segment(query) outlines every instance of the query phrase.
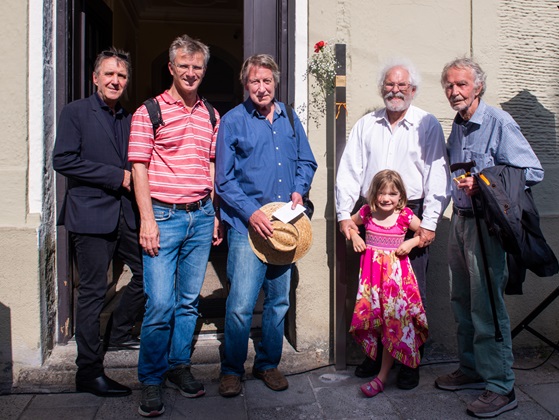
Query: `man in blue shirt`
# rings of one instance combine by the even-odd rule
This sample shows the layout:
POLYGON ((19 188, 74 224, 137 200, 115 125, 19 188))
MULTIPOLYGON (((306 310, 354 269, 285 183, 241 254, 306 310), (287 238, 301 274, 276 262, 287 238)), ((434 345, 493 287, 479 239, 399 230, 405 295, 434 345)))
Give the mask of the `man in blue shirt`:
POLYGON ((263 380, 269 388, 280 392, 288 387, 287 380, 277 367, 281 359, 285 316, 289 307, 289 294, 292 264, 282 266, 267 264, 261 261, 251 249, 248 238, 249 224, 263 239, 273 235, 272 223, 260 207, 271 202, 293 202, 293 209, 298 204, 303 204, 303 195, 308 192, 317 166, 307 138, 300 121, 295 114, 293 128, 289 120, 285 105, 275 100, 275 90, 279 80, 279 68, 270 55, 260 54, 249 57, 242 66, 241 81, 250 96, 247 100, 230 111, 222 118, 216 146, 216 189, 221 201, 221 219, 228 228, 227 238, 229 247, 227 267, 227 275, 230 286, 226 307, 225 328, 225 339, 219 391, 222 396, 233 397, 241 392, 241 378, 244 373, 252 315, 260 289, 264 289, 265 297, 262 319, 262 338, 256 349, 256 355, 252 372, 255 377, 263 380))
MULTIPOLYGON (((475 177, 468 176, 455 181, 452 189, 453 209, 449 238, 449 264, 451 283, 451 304, 458 327, 458 344, 460 367, 453 373, 439 377, 435 382, 437 387, 444 390, 485 389, 484 393, 467 407, 468 414, 482 418, 493 417, 517 407, 514 386, 512 343, 509 318, 503 297, 507 279, 505 254, 496 236, 489 236, 485 223, 481 223, 481 239, 477 230, 472 208, 472 197, 479 192, 475 177), (480 246, 480 239, 484 244, 490 273, 497 318, 503 337, 503 341, 496 341, 488 289, 480 246)), ((485 74, 478 64, 466 57, 447 64, 442 72, 441 83, 451 106, 457 112, 447 144, 450 164, 476 161, 472 172, 479 172, 485 168, 501 164, 524 168, 526 175, 526 187, 533 185, 543 180, 543 169, 538 159, 513 118, 506 112, 488 105, 480 99, 485 91, 485 74)), ((464 171, 457 171, 453 176, 458 177, 464 171)))

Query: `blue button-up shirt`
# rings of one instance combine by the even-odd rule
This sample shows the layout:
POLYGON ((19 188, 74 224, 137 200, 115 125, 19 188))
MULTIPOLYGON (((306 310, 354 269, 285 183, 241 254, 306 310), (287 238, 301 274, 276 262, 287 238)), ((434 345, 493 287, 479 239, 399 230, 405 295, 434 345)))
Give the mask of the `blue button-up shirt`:
POLYGON ((294 129, 290 124, 284 104, 276 101, 272 123, 258 113, 251 100, 247 99, 244 103, 237 106, 224 115, 221 121, 216 144, 216 191, 221 200, 221 219, 242 234, 248 232, 248 221, 251 215, 263 205, 272 202, 290 202, 293 191, 303 195, 309 190, 317 165, 301 123, 294 112, 294 129))
MULTIPOLYGON (((458 113, 455 118, 447 144, 450 164, 469 162, 474 160, 476 164, 471 173, 479 173, 485 168, 501 164, 525 169, 526 185, 531 186, 543 180, 544 172, 537 157, 515 121, 507 112, 488 105, 481 99, 478 107, 470 120, 464 121, 458 113)), ((455 205, 461 208, 471 208, 471 202, 467 195, 453 183, 452 192, 452 198, 455 205)), ((460 170, 453 173, 453 177, 460 175, 464 172, 460 170)))

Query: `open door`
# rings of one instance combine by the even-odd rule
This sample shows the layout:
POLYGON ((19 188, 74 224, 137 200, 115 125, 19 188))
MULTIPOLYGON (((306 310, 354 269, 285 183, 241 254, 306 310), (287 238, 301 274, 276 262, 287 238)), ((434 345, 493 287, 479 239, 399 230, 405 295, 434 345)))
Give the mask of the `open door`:
MULTIPOLYGON (((242 63, 246 57, 255 53, 268 53, 274 56, 281 68, 281 81, 277 94, 278 100, 293 103, 293 31, 289 31, 288 24, 293 21, 294 0, 225 0, 202 2, 187 0, 116 0, 111 2, 100 0, 57 0, 57 87, 57 107, 58 113, 66 103, 90 95, 94 90, 91 79, 94 61, 98 52, 112 45, 130 52, 133 71, 130 83, 122 102, 128 110, 133 111, 147 98, 160 93, 169 87, 171 79, 167 67, 169 46, 173 39, 184 33, 201 40, 210 47, 211 56, 206 76, 199 93, 206 97, 222 115, 244 100, 244 92, 238 77, 242 63)), ((223 328, 227 292, 225 273, 227 247, 221 246, 212 251, 199 307, 201 318, 198 335, 216 336, 223 328)), ((72 249, 64 227, 58 227, 58 342, 65 343, 73 336, 73 312, 77 277, 72 262, 72 249)), ((65 180, 60 175, 57 179, 57 204, 59 209, 65 193, 65 180)))
MULTIPOLYGON (((57 106, 58 113, 66 103, 89 96, 94 90, 92 79, 93 65, 98 52, 112 45, 112 11, 102 0, 73 0, 67 2, 59 1, 59 14, 64 14, 63 27, 58 29, 58 35, 64 28, 69 36, 57 40, 58 48, 57 73, 58 82, 61 78, 66 82, 58 84, 63 87, 58 91, 57 106)), ((73 250, 67 232, 63 226, 59 226, 57 231, 58 243, 58 258, 57 262, 58 278, 58 327, 57 342, 65 343, 73 336, 75 300, 77 296, 75 289, 77 285, 77 272, 73 263, 73 250)), ((66 190, 66 180, 63 176, 57 175, 56 180, 56 191, 57 209, 60 209, 66 190)))

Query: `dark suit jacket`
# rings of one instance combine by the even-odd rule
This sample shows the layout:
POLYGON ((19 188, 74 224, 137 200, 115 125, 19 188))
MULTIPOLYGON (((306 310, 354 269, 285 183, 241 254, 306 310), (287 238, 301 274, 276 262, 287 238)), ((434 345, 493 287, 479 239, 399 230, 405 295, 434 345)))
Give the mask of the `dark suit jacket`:
POLYGON ((53 154, 53 166, 56 171, 68 178, 67 190, 58 221, 58 225, 65 225, 67 231, 84 234, 105 234, 113 232, 118 227, 121 205, 127 223, 132 229, 136 228, 136 210, 133 206, 133 195, 121 187, 124 176, 124 169, 130 170, 127 146, 130 128, 131 115, 125 111, 123 124, 125 145, 119 145, 97 98, 95 93, 88 98, 75 101, 65 106, 61 112, 53 154))

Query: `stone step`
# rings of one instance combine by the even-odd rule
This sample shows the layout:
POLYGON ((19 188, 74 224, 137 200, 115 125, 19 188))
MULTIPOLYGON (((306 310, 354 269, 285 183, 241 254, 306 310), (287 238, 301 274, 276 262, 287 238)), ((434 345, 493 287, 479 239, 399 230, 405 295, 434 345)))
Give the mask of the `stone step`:
MULTIPOLYGON (((42 393, 75 392, 76 354, 76 343, 72 341, 65 345, 57 345, 44 365, 36 368, 27 368, 21 369, 14 380, 11 393, 42 393)), ((219 379, 220 367, 220 355, 221 337, 214 335, 210 336, 197 336, 192 357, 192 371, 195 377, 203 382, 214 382, 219 379)), ((107 352, 105 356, 105 373, 111 378, 134 389, 140 389, 141 385, 137 378, 137 366, 139 351, 123 350, 114 352, 107 352)), ((316 350, 296 351, 285 338, 284 340, 282 361, 279 367, 285 374, 297 373, 329 364, 328 355, 316 350)), ((254 350, 251 339, 245 370, 250 377, 254 357, 254 350)))

